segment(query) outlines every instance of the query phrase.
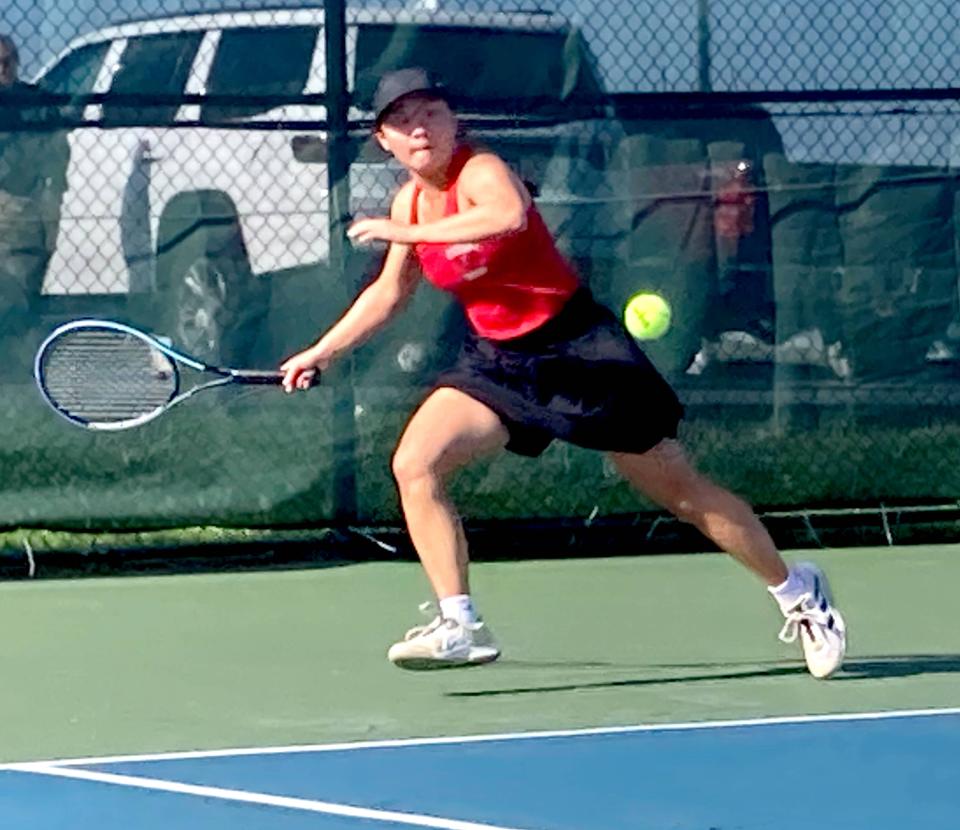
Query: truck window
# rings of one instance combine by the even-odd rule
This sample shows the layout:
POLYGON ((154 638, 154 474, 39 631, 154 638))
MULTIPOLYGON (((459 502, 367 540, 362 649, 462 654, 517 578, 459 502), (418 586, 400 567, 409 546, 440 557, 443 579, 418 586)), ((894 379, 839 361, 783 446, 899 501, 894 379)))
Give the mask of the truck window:
POLYGON ((378 79, 382 73, 393 68, 416 65, 437 73, 453 94, 481 104, 537 98, 561 101, 572 95, 594 95, 600 91, 592 59, 585 43, 576 31, 530 31, 472 27, 376 24, 358 27, 354 91, 360 107, 369 108, 378 79))
POLYGON ((110 46, 110 41, 87 45, 70 52, 44 74, 38 81, 40 87, 51 93, 77 95, 83 95, 91 93, 105 56, 110 46))
POLYGON ((154 104, 149 103, 149 95, 177 96, 182 94, 204 33, 200 31, 136 37, 129 41, 121 59, 121 65, 114 77, 110 90, 110 94, 136 94, 145 96, 145 103, 135 106, 105 102, 103 108, 103 122, 109 124, 130 123, 166 124, 172 122, 180 106, 177 100, 154 104))
MULTIPOLYGON (((302 93, 308 79, 314 50, 319 31, 318 27, 294 27, 248 28, 229 29, 223 32, 207 84, 207 95, 293 96, 302 93)), ((209 123, 234 118, 249 118, 274 108, 269 104, 205 104, 201 110, 201 119, 209 123)))

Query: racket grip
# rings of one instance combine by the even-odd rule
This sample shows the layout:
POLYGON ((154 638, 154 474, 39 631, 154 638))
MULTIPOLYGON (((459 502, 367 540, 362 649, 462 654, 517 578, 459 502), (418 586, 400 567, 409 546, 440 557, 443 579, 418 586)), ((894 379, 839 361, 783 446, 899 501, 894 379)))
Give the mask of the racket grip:
POLYGON ((280 385, 285 373, 271 370, 231 370, 229 375, 237 382, 242 384, 261 385, 280 385))

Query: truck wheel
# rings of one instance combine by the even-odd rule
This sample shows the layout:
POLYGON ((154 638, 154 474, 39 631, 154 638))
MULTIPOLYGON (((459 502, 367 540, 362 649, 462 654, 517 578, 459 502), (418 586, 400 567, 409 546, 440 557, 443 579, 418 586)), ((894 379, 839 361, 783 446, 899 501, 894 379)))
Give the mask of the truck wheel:
POLYGON ((176 346, 204 361, 240 365, 249 361, 253 344, 267 309, 264 293, 265 283, 252 274, 245 261, 225 256, 214 257, 201 255, 170 275, 164 302, 167 308, 168 330, 176 346))
POLYGON ((173 325, 170 333, 178 347, 203 359, 219 359, 225 321, 225 309, 228 297, 227 276, 222 265, 202 255, 189 265, 182 273, 173 275, 171 311, 173 325))
POLYGON ((172 200, 161 222, 157 280, 159 306, 154 313, 159 320, 158 332, 169 336, 176 346, 202 360, 216 364, 239 366, 250 363, 254 344, 268 310, 269 282, 253 275, 233 204, 226 195, 214 190, 180 194, 172 200))

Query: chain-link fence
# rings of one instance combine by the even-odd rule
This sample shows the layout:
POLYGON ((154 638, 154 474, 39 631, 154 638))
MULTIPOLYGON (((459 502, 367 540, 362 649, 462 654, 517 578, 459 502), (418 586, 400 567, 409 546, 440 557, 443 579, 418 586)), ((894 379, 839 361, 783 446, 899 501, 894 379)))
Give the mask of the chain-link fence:
MULTIPOLYGON (((954 49, 960 27, 960 11, 948 0, 835 0, 813 4, 732 0, 637 0, 556 0, 552 3, 501 2, 493 0, 376 0, 349 3, 350 10, 414 11, 423 22, 442 21, 445 13, 470 14, 513 11, 549 14, 579 28, 590 45, 606 89, 614 92, 759 91, 773 90, 944 89, 956 86, 960 63, 954 49)), ((236 23, 242 25, 241 11, 272 9, 278 19, 287 10, 322 7, 322 3, 298 0, 281 3, 247 0, 77 0, 60 4, 47 0, 12 0, 4 6, 3 25, 20 43, 25 73, 30 78, 77 38, 123 22, 201 13, 234 14, 236 23)))
MULTIPOLYGON (((340 365, 323 389, 294 400, 264 393, 213 395, 135 432, 96 436, 72 429, 44 410, 30 384, 30 360, 38 342, 55 323, 80 315, 123 319, 169 339, 187 352, 221 363, 271 369, 337 319, 377 268, 383 250, 351 250, 343 234, 350 216, 384 214, 403 174, 370 139, 370 100, 378 75, 392 67, 417 64, 438 71, 454 94, 471 141, 494 148, 527 181, 558 243, 599 299, 618 311, 637 290, 657 291, 674 307, 672 329, 646 348, 689 407, 684 436, 705 468, 761 505, 785 507, 955 501, 960 485, 950 462, 959 385, 957 177, 960 11, 947 2, 743 3, 730 0, 557 2, 551 12, 514 3, 426 0, 335 5, 169 0, 11 0, 0 16, 4 87, 0 147, 0 289, 5 360, 0 418, 0 524, 99 528, 199 524, 397 523, 388 457, 404 422, 438 371, 454 357, 465 322, 444 295, 422 288, 403 318, 340 365)), ((480 517, 599 519, 642 507, 599 456, 556 444, 539 464, 510 456, 469 471, 456 482, 466 511, 480 517)))

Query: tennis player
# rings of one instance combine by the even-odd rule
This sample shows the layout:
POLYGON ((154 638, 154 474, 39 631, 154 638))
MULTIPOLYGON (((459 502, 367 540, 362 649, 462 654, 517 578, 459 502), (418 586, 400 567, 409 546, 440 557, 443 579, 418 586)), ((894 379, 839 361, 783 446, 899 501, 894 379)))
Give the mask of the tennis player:
POLYGON ((347 231, 354 243, 389 242, 380 274, 317 343, 282 363, 286 392, 310 387, 315 375, 388 322, 404 305, 422 277, 460 300, 471 326, 456 367, 444 375, 409 420, 393 456, 393 469, 407 528, 439 603, 439 614, 428 624, 415 627, 389 649, 388 658, 401 668, 420 669, 476 665, 496 660, 501 650, 471 597, 468 579, 468 549, 461 521, 445 491, 445 479, 464 464, 502 450, 538 457, 554 438, 608 453, 617 470, 642 494, 696 528, 758 576, 766 585, 786 618, 779 638, 792 643, 799 635, 810 673, 827 678, 841 666, 845 650, 845 622, 831 603, 827 581, 818 567, 808 563, 787 566, 749 505, 695 470, 676 437, 683 410, 678 398, 613 314, 594 299, 559 252, 526 188, 499 157, 460 141, 457 118, 445 89, 423 70, 409 67, 383 75, 374 99, 376 139, 410 174, 394 199, 389 218, 360 218, 347 231))

